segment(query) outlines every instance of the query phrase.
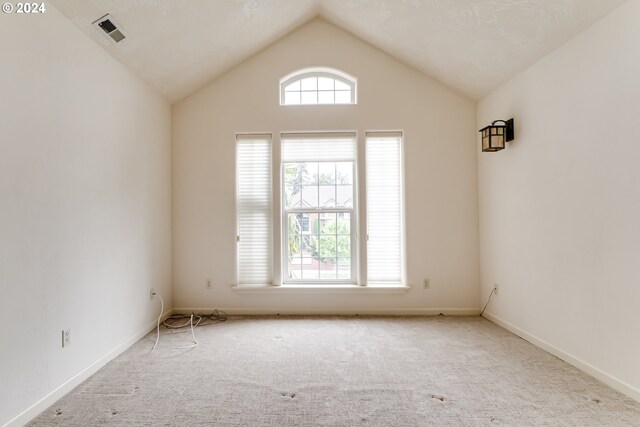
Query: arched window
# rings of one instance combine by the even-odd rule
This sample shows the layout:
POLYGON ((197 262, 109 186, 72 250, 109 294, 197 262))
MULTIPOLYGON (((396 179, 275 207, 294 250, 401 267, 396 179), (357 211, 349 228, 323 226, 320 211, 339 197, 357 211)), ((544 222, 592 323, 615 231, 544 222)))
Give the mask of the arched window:
POLYGON ((356 104, 356 78, 338 70, 327 68, 307 68, 295 72, 284 77, 280 81, 280 105, 286 105, 348 104, 356 104))

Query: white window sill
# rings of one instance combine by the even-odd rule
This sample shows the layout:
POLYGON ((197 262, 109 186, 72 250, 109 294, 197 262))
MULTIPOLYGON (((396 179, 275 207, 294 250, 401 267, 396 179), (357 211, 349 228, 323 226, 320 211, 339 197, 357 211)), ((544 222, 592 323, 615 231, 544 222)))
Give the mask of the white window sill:
POLYGON ((405 293, 412 287, 404 285, 376 285, 362 286, 347 284, 342 285, 283 285, 279 286, 269 285, 238 285, 232 286, 233 290, 238 293, 375 293, 396 294, 405 293))

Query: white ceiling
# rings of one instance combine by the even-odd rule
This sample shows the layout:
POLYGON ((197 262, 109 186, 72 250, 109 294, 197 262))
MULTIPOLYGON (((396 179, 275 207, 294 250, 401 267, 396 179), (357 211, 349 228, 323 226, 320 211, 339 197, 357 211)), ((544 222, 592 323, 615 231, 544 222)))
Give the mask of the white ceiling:
POLYGON ((310 19, 319 15, 448 86, 474 99, 479 99, 628 0, 186 0, 51 0, 54 5, 80 29, 171 102, 180 100, 235 65, 310 19), (128 38, 116 45, 90 23, 107 13, 111 14, 128 38))

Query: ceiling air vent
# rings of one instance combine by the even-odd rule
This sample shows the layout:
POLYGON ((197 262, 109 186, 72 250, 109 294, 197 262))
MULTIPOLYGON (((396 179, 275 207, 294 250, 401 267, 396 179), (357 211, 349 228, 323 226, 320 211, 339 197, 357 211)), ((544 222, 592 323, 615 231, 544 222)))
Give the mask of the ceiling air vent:
POLYGON ((125 39, 125 35, 122 32, 118 27, 118 25, 110 14, 106 14, 97 20, 93 22, 93 25, 100 29, 102 31, 112 40, 117 43, 125 39))

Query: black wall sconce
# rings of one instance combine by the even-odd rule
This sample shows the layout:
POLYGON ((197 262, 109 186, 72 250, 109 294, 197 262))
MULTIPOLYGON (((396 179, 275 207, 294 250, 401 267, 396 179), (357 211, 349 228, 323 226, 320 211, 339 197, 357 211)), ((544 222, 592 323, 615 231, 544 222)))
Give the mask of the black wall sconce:
POLYGON ((505 143, 514 139, 514 119, 512 118, 508 120, 495 120, 489 125, 480 130, 482 143, 482 152, 493 152, 501 150, 505 148, 505 143))

